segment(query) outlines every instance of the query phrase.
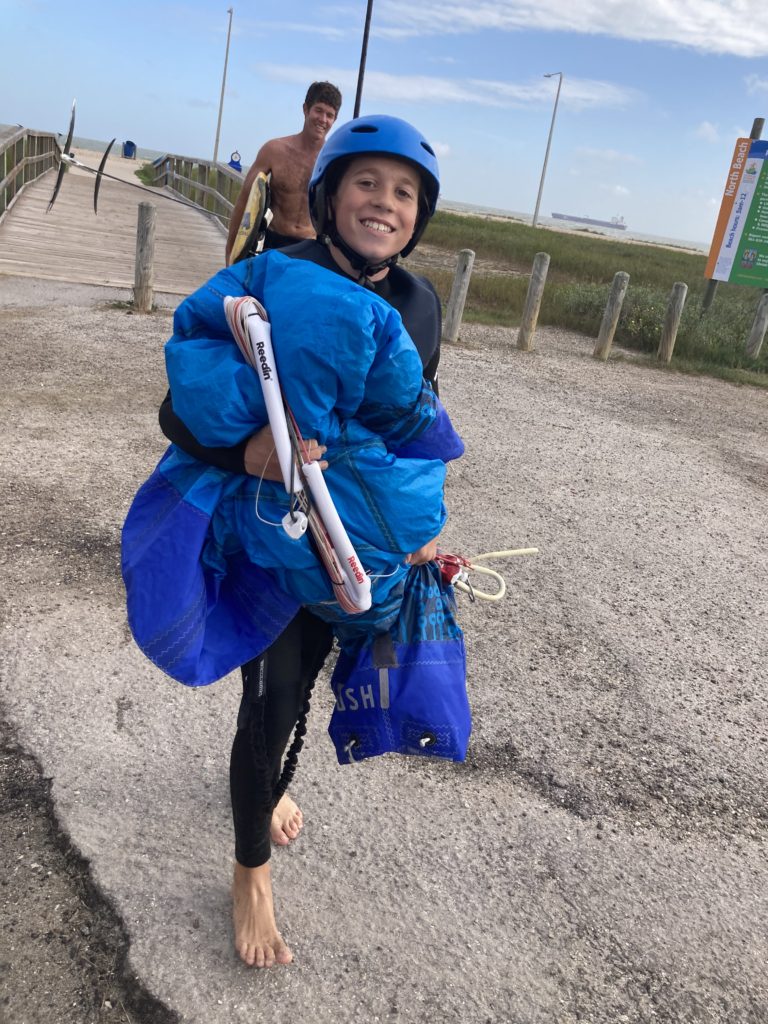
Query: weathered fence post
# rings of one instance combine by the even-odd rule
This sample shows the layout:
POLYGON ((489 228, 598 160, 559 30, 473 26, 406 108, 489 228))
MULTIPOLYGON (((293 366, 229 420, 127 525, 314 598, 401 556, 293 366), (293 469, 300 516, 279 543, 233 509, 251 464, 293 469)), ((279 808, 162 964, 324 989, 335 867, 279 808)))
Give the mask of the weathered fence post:
POLYGON ((462 249, 458 254, 457 264, 446 312, 443 333, 443 341, 455 343, 458 339, 468 288, 475 256, 475 252, 470 249, 462 249))
POLYGON ((140 312, 150 312, 152 308, 154 295, 153 290, 153 269, 156 211, 156 207, 152 204, 147 202, 141 202, 138 207, 138 220, 135 269, 134 298, 134 308, 140 312))
POLYGON ((746 353, 750 358, 757 359, 760 353, 761 349, 768 327, 768 292, 762 296, 758 305, 755 317, 746 346, 746 353))
POLYGON ((517 348, 523 351, 530 351, 533 346, 533 341, 539 314, 550 258, 549 254, 541 252, 536 254, 534 261, 517 341, 517 348))
POLYGON ((682 314, 688 290, 687 284, 677 281, 673 286, 666 311, 662 333, 657 354, 657 358, 662 362, 669 363, 671 359, 682 314))
POLYGON ((597 340, 593 352, 593 358, 607 360, 611 348, 629 281, 629 274, 625 272, 617 272, 614 276, 608 300, 604 312, 597 340))

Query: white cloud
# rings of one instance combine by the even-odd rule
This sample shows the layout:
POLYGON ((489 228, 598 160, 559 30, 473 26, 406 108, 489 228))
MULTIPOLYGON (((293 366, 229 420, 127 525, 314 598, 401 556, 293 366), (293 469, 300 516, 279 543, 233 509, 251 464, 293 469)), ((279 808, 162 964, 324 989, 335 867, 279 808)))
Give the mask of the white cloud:
MULTIPOLYGON (((572 109, 615 107, 626 106, 639 95, 634 90, 595 80, 570 78, 564 76, 560 99, 560 103, 572 109)), ((488 103, 493 96, 504 102, 500 105, 517 107, 541 100, 551 104, 556 94, 556 83, 547 80, 542 77, 541 81, 535 79, 533 83, 523 84, 477 80, 471 80, 471 86, 483 89, 489 97, 488 103)))
POLYGON ((768 78, 762 78, 755 74, 749 74, 745 79, 748 94, 753 95, 764 93, 768 93, 768 78))
POLYGON ((392 38, 412 36, 457 34, 485 30, 503 31, 536 30, 566 31, 685 46, 705 52, 733 54, 744 57, 758 57, 768 54, 768 5, 762 0, 645 0, 641 5, 634 0, 539 0, 478 0, 477 4, 456 0, 422 0, 418 5, 409 0, 380 0, 377 12, 375 33, 392 38))
MULTIPOLYGON (((503 104, 497 98, 485 96, 482 91, 468 84, 446 78, 425 76, 400 76, 368 69, 365 74, 364 86, 366 101, 415 101, 465 102, 499 106, 503 104)), ((357 70, 345 69, 265 64, 256 69, 271 80, 300 83, 320 78, 328 79, 338 85, 343 92, 353 94, 357 83, 357 70)))
POLYGON ((252 22, 251 25, 258 35, 285 35, 292 32, 310 33, 314 36, 318 36, 334 41, 339 41, 352 36, 356 39, 360 32, 355 24, 354 32, 349 28, 343 29, 326 24, 319 24, 315 22, 305 24, 298 21, 281 22, 271 21, 269 22, 252 22))
POLYGON ((452 156, 452 151, 450 145, 442 142, 434 142, 432 145, 436 155, 441 160, 448 158, 452 156))
POLYGON ((618 184, 609 184, 605 183, 600 185, 601 189, 617 197, 623 197, 631 194, 629 189, 625 186, 618 184))
POLYGON ((720 135, 716 126, 710 122, 705 120, 700 123, 694 131, 694 136, 707 142, 712 143, 716 143, 720 141, 720 135))
MULTIPOLYGON (((519 108, 535 102, 550 108, 555 94, 552 83, 543 78, 529 83, 516 83, 419 75, 403 76, 369 70, 365 73, 365 95, 368 102, 395 101, 475 104, 488 107, 519 108)), ((574 79, 565 79, 560 102, 573 109, 616 107, 626 106, 636 98, 637 93, 606 82, 574 79)), ((320 78, 331 80, 346 92, 355 91, 358 71, 346 69, 265 64, 259 66, 257 70, 271 80, 300 83, 320 78)))

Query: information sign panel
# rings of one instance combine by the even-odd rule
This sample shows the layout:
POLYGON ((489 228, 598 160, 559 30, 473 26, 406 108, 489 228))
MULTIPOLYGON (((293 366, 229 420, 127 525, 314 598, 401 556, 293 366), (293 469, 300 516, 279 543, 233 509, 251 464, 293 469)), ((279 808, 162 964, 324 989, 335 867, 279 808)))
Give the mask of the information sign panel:
POLYGON ((736 143, 705 273, 706 277, 714 280, 768 288, 768 141, 739 138, 736 143))

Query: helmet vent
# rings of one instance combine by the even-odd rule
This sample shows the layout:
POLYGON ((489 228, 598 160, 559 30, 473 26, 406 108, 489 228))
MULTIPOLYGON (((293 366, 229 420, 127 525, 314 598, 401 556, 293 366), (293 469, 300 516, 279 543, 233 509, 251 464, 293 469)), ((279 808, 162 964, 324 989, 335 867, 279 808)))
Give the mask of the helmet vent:
POLYGON ((375 133, 379 131, 378 127, 373 125, 367 124, 351 127, 351 133, 375 133))
POLYGON ((430 145, 428 145, 425 141, 421 141, 421 147, 425 150, 431 155, 436 158, 436 154, 430 145))

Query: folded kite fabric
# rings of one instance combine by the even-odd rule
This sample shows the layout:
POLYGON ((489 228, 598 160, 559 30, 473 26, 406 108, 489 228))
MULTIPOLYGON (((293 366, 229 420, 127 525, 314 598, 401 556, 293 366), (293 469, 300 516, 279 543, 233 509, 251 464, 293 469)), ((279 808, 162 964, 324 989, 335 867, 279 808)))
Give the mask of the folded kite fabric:
POLYGON ((240 442, 268 423, 256 371, 245 362, 227 325, 223 303, 225 296, 254 295, 268 311, 282 389, 303 435, 327 445, 325 481, 360 559, 372 580, 372 609, 358 616, 342 612, 307 534, 295 541, 280 525, 290 503, 283 485, 255 477, 228 473, 195 460, 173 445, 137 494, 123 528, 123 569, 131 630, 142 651, 167 674, 188 685, 207 685, 263 651, 279 634, 301 604, 332 623, 343 646, 388 629, 397 621, 407 567, 403 559, 440 533, 446 518, 443 494, 445 463, 461 455, 464 447, 440 401, 422 377, 421 360, 396 311, 374 293, 315 264, 271 252, 222 270, 176 309, 173 336, 166 346, 166 363, 174 410, 204 446, 230 446, 240 442))

